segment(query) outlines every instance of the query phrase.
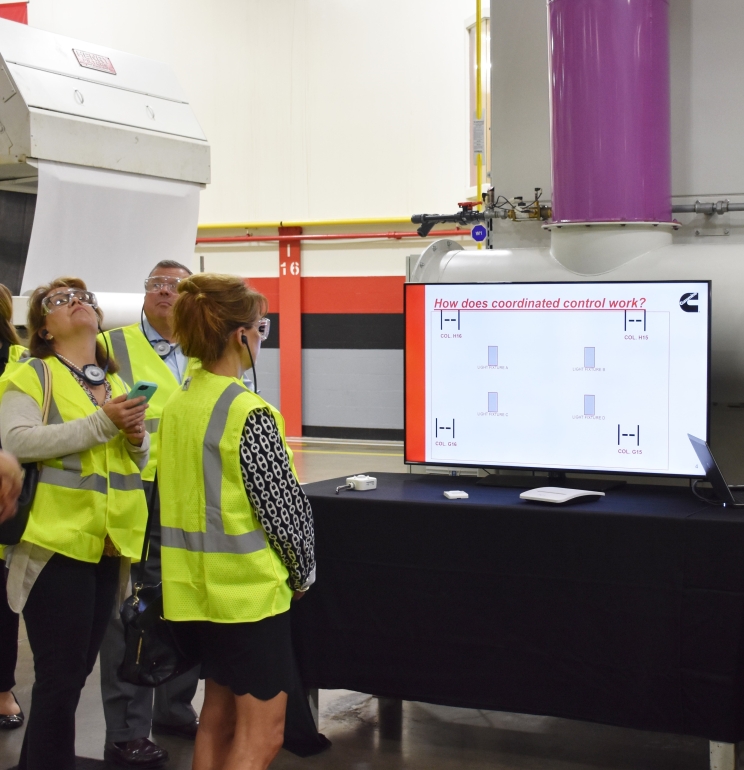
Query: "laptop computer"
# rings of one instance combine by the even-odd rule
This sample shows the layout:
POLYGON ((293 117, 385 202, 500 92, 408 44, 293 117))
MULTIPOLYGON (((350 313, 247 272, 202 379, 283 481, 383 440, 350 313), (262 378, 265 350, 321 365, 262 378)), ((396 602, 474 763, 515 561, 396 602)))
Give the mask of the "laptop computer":
POLYGON ((706 473, 706 479, 711 485, 716 495, 724 506, 737 507, 744 507, 744 490, 740 490, 735 487, 731 488, 726 482, 706 442, 689 434, 687 435, 706 473))

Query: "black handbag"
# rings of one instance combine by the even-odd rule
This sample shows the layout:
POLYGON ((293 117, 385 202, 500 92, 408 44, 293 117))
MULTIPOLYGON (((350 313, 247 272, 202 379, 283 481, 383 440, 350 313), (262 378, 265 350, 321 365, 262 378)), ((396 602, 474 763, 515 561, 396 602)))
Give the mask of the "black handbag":
MULTIPOLYGON (((23 486, 18 501, 16 514, 11 518, 0 525, 0 545, 15 545, 20 542, 26 528, 39 480, 41 463, 37 462, 23 464, 24 474, 23 486)), ((46 363, 42 360, 43 383, 42 424, 47 425, 51 402, 52 381, 50 371, 46 363)))
POLYGON ((145 564, 148 550, 152 515, 150 511, 137 578, 133 586, 133 594, 123 602, 120 613, 125 635, 125 649, 124 658, 118 669, 118 675, 121 680, 137 686, 156 687, 188 671, 198 664, 198 658, 183 634, 179 633, 178 624, 165 620, 163 610, 162 584, 152 585, 143 582, 145 564))

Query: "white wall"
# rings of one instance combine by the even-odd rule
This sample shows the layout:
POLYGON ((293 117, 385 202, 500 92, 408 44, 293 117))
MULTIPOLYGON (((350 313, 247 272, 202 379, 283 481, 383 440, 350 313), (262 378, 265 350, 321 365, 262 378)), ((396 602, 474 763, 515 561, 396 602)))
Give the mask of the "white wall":
POLYGON ((464 20, 475 12, 475 0, 379 0, 374 3, 350 0, 164 0, 30 0, 30 25, 165 61, 174 68, 212 145, 212 183, 202 195, 200 222, 292 220, 406 216, 419 211, 452 211, 467 187, 466 58, 464 20))

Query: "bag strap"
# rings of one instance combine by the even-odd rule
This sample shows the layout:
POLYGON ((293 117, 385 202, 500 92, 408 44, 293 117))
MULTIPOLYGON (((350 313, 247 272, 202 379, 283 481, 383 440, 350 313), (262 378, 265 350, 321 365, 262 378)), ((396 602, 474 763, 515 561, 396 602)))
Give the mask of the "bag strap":
MULTIPOLYGON (((153 519, 154 503, 148 499, 148 515, 143 544, 143 547, 140 561, 137 566, 138 568, 136 583, 141 584, 144 582, 144 574, 147 556, 149 547, 150 535, 153 519)), ((154 479, 151 494, 156 496, 158 493, 157 480, 154 479)))
POLYGON ((52 392, 52 382, 51 373, 47 364, 42 358, 41 361, 43 376, 42 385, 43 393, 42 416, 42 424, 47 425, 51 404, 52 392))

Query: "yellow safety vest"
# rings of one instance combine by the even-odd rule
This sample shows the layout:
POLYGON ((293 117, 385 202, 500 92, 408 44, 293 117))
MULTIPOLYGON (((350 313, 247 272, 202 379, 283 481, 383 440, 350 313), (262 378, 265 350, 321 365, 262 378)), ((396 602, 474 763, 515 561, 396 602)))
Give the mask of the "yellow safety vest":
MULTIPOLYGON (((167 404, 161 416, 158 473, 161 506, 162 566, 165 618, 178 621, 209 621, 225 623, 252 622, 287 611, 292 597, 286 568, 268 541, 245 491, 240 462, 240 440, 249 412, 259 408, 271 409, 284 442, 284 420, 277 411, 236 379, 214 374, 198 368, 167 404)), ((285 444, 291 462, 292 454, 285 444)))
POLYGON ((28 350, 24 346, 20 345, 11 345, 9 351, 9 356, 8 363, 14 363, 18 362, 22 359, 28 358, 28 350))
MULTIPOLYGON (((139 470, 125 448, 126 437, 120 433, 106 443, 81 452, 43 461, 38 484, 27 526, 22 539, 77 560, 96 563, 100 560, 107 534, 123 556, 138 559, 141 553, 147 519, 147 505, 139 470)), ((44 360, 49 367, 52 384, 52 395, 48 424, 61 424, 92 415, 97 409, 66 366, 52 356, 44 360)), ((43 371, 40 359, 31 358, 13 372, 4 384, 12 386, 32 397, 41 409, 43 404, 43 371)), ((113 398, 127 391, 117 376, 108 375, 113 398)))
POLYGON ((29 357, 29 352, 23 345, 11 345, 9 349, 8 361, 2 377, 7 378, 11 373, 17 369, 20 364, 25 362, 29 357))
POLYGON ((167 365, 155 351, 138 323, 104 333, 108 339, 112 356, 119 366, 119 375, 130 389, 138 381, 142 380, 156 383, 159 387, 148 403, 149 407, 146 416, 146 428, 152 437, 148 464, 142 473, 142 478, 147 481, 151 481, 155 478, 158 448, 157 432, 162 411, 170 396, 181 386, 167 365))

